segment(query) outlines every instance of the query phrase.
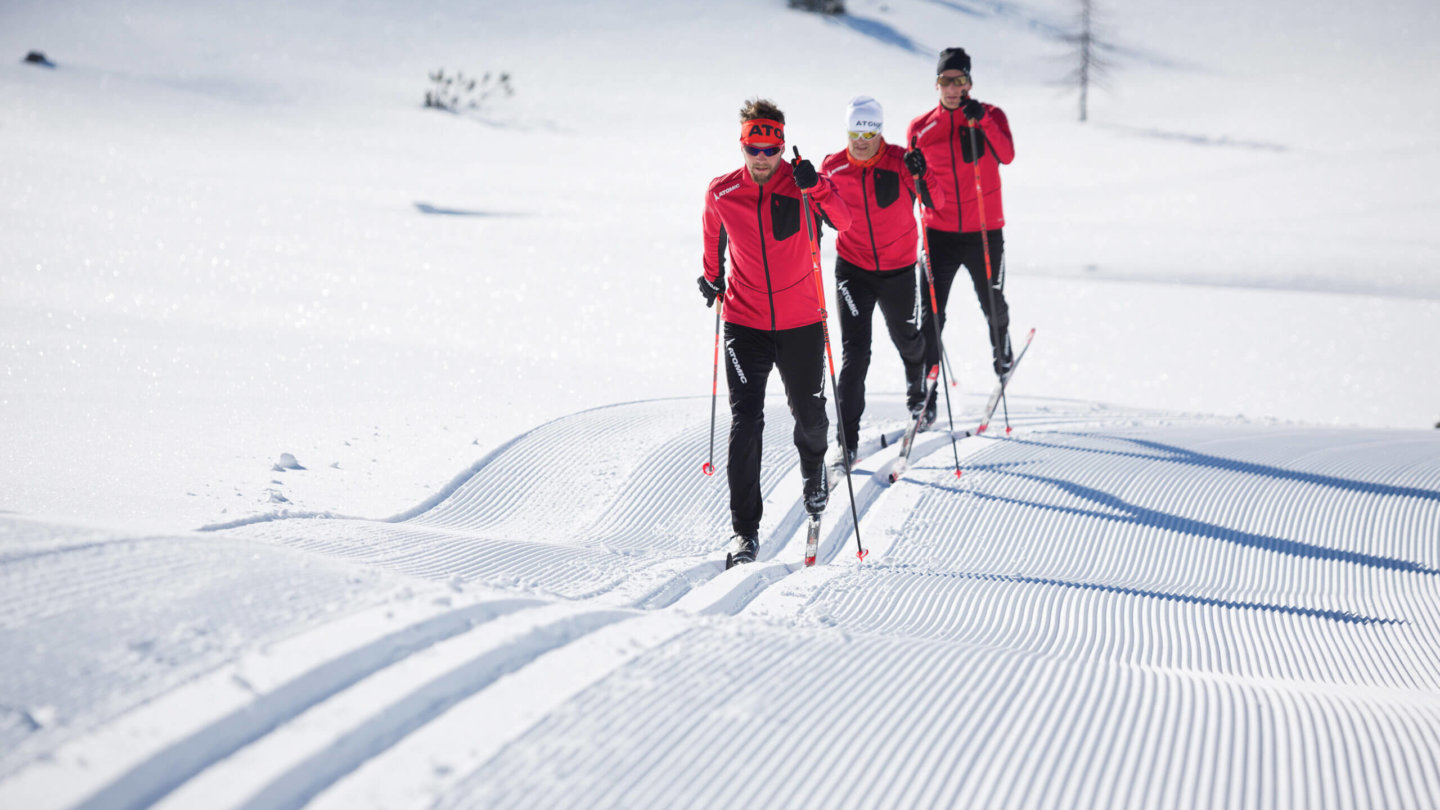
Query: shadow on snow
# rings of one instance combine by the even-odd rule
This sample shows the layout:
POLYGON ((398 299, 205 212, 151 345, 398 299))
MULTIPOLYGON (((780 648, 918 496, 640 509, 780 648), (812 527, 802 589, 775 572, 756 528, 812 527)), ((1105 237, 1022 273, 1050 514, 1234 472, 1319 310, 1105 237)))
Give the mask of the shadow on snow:
MULTIPOLYGON (((1076 15, 1049 15, 1008 0, 991 0, 979 2, 966 2, 962 0, 926 0, 933 4, 973 18, 1001 21, 1035 34, 1045 39, 1070 45, 1076 41, 1079 25, 1076 15)), ((1138 48, 1120 45, 1102 39, 1096 43, 1098 48, 1106 53, 1125 58, 1146 66, 1179 69, 1193 68, 1160 54, 1138 48)))
POLYGON ((527 217, 531 214, 512 212, 494 212, 447 208, 435 206, 427 202, 417 201, 413 204, 417 210, 424 214, 431 215, 494 218, 512 218, 527 217))
POLYGON ((825 21, 833 25, 840 25, 885 44, 931 59, 938 53, 938 49, 921 44, 887 23, 870 18, 856 16, 848 14, 826 16, 825 21))
POLYGON ((1292 481, 1369 495, 1403 497, 1440 502, 1440 491, 1360 481, 1316 473, 1311 473, 1217 456, 1149 440, 1095 433, 1070 433, 1061 435, 1123 442, 1159 452, 1163 455, 1140 452, 1129 452, 1093 447, 1081 447, 1048 443, 1031 439, 1015 438, 1007 440, 1022 445, 1047 448, 1070 452, 1081 452, 1138 459, 1148 461, 1168 462, 1292 481))
MULTIPOLYGON (((1243 531, 1134 505, 1108 493, 1067 480, 1004 469, 1004 465, 975 465, 969 471, 987 471, 1049 485, 1113 511, 1102 511, 1033 501, 971 490, 970 494, 979 499, 1077 516, 1142 526, 1212 539, 1285 555, 1355 564, 1377 569, 1410 572, 1431 575, 1440 574, 1439 570, 1406 560, 1332 548, 1304 542, 1243 531)), ((926 484, 949 493, 959 491, 952 487, 926 484)))
MULTIPOLYGON (((919 572, 927 576, 942 576, 983 581, 1023 583, 1072 589, 1100 591, 1110 593, 1232 609, 1255 610, 1317 618, 1355 624, 1405 624, 1404 620, 1372 617, 1345 611, 1254 602, 1242 602, 1188 594, 1170 593, 1148 589, 1086 582, 1076 582, 1052 578, 1016 575, 963 572, 919 572)), ((889 569, 901 573, 915 573, 906 570, 906 566, 876 565, 877 570, 889 569)))

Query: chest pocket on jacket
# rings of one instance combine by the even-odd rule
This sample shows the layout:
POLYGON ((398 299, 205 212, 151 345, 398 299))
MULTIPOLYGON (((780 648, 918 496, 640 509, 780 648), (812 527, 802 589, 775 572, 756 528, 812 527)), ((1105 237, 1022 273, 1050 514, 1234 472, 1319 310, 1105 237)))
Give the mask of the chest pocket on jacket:
POLYGON ((797 233, 802 225, 801 208, 800 199, 779 194, 771 196, 771 214, 773 238, 777 241, 782 241, 797 233))
MULTIPOLYGON (((962 154, 962 160, 967 163, 973 163, 977 159, 972 155, 971 140, 971 133, 962 129, 957 136, 960 142, 962 154)), ((984 156, 986 152, 986 139, 983 133, 977 132, 976 131, 974 141, 980 157, 984 156)))
POLYGON ((890 170, 877 169, 874 174, 875 198, 878 205, 882 208, 890 207, 899 197, 899 174, 890 170))

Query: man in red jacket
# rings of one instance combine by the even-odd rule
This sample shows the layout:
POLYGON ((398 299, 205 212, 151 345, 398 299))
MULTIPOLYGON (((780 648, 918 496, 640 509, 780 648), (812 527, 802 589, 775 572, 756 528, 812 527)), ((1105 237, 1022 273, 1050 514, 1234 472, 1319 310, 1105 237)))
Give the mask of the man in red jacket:
POLYGON ((870 96, 856 96, 847 107, 848 148, 828 156, 822 164, 822 176, 829 178, 852 214, 854 223, 837 236, 836 306, 839 311, 843 350, 843 365, 838 385, 844 446, 833 455, 833 463, 851 466, 855 459, 860 419, 864 412, 866 379, 871 357, 871 325, 876 304, 880 306, 892 340, 901 357, 906 380, 907 404, 913 415, 924 405, 925 336, 921 329, 919 278, 916 272, 918 232, 913 210, 918 180, 923 205, 932 208, 943 207, 945 201, 943 184, 931 190, 924 179, 926 168, 923 153, 886 142, 882 135, 883 108, 870 96))
MULTIPOLYGON (((940 104, 911 122, 907 131, 907 143, 916 139, 933 174, 932 188, 944 182, 947 196, 957 204, 924 212, 941 329, 945 322, 945 308, 952 283, 960 265, 966 266, 990 330, 994 369, 998 377, 1009 371, 1012 355, 1008 333, 1009 315, 1004 293, 1004 223, 999 165, 1013 162, 1014 148, 1008 120, 1001 109, 969 97, 973 85, 970 73, 971 60, 962 48, 948 48, 940 53, 936 83, 940 104), (977 160, 983 197, 977 201, 975 180, 977 160), (987 277, 986 247, 989 254, 987 277), (983 203, 983 229, 980 209, 983 203)), ((927 346, 925 367, 939 361, 940 346, 927 346)), ((936 404, 933 398, 927 403, 926 424, 934 422, 936 404)), ((925 297, 927 316, 934 316, 925 297)))
POLYGON ((723 294, 724 352, 732 419, 728 459, 733 535, 727 566, 755 560, 762 509, 760 479, 765 390, 771 369, 778 369, 795 423, 793 438, 799 454, 806 510, 814 516, 824 511, 829 496, 824 466, 828 425, 825 409, 824 332, 801 191, 808 193, 814 206, 812 227, 818 236, 821 217, 839 231, 850 227, 850 211, 808 161, 799 160, 792 166, 783 159, 785 115, 769 100, 751 99, 742 108, 740 142, 745 166, 713 180, 708 187, 703 217, 704 271, 697 283, 709 307, 723 294), (728 275, 725 268, 727 249, 731 263, 728 275))

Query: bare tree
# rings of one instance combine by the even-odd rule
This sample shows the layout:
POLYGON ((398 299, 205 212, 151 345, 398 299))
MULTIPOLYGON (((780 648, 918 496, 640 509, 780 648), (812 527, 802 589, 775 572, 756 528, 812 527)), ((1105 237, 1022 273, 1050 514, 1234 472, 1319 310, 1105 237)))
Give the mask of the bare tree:
POLYGON ((1062 38, 1073 45, 1074 49, 1068 58, 1077 65, 1066 79, 1066 84, 1079 87, 1079 120, 1084 123, 1088 118, 1088 97, 1091 84, 1104 87, 1112 63, 1102 55, 1102 51, 1110 49, 1110 45, 1101 38, 1101 28, 1094 5, 1094 0, 1079 0, 1080 6, 1075 32, 1062 38))

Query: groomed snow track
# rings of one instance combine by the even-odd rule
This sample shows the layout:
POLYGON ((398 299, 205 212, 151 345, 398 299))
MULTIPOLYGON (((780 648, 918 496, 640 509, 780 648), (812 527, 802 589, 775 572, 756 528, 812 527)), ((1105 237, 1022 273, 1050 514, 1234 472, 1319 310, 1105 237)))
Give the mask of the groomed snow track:
POLYGON ((723 457, 713 478, 699 472, 708 451, 708 400, 641 402, 587 411, 542 426, 500 448, 425 507, 389 521, 289 518, 178 538, 117 537, 6 518, 0 557, 0 626, 8 649, 37 649, 35 667, 9 655, 0 666, 0 807, 388 807, 1435 807, 1440 788, 1440 434, 1242 424, 1044 400, 1012 401, 1015 436, 961 438, 958 480, 947 435, 922 434, 904 480, 888 485, 901 406, 884 396, 873 402, 854 484, 868 560, 858 564, 844 483, 833 493, 819 567, 800 566, 804 533, 788 413, 778 400, 767 413, 766 514, 758 563, 721 571, 728 516, 723 457), (46 683, 28 672, 75 672, 46 683), (182 628, 154 639, 158 623, 182 628))

